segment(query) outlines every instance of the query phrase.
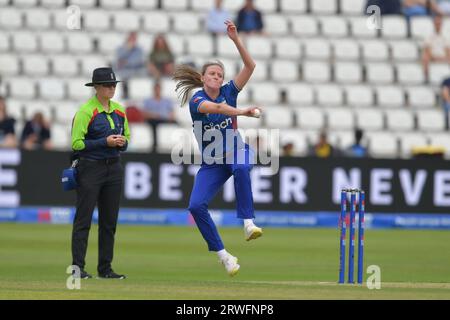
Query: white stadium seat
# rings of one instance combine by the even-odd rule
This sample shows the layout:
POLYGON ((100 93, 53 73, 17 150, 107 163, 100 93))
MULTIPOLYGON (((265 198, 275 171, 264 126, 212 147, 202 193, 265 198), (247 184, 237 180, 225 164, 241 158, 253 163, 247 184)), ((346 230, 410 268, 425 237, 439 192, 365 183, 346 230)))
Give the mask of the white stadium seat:
POLYGON ((312 59, 329 59, 331 55, 331 50, 330 43, 323 39, 315 38, 317 39, 307 39, 303 40, 303 45, 305 49, 305 56, 312 59))
POLYGON ((316 90, 317 102, 319 105, 326 106, 338 106, 343 104, 343 94, 342 90, 339 86, 335 85, 319 85, 321 86, 316 86, 316 90))
POLYGON ((0 10, 0 28, 3 29, 18 29, 22 27, 23 20, 22 11, 10 8, 2 8, 2 10, 0 10))
POLYGON ((41 6, 45 8, 60 8, 64 6, 66 1, 64 0, 41 0, 41 6))
POLYGON ((263 13, 271 13, 276 11, 277 9, 277 2, 272 0, 254 0, 255 7, 263 13))
POLYGON ((312 129, 319 130, 323 128, 325 124, 325 120, 324 113, 322 109, 318 107, 299 107, 295 108, 295 112, 297 121, 297 126, 302 129, 312 129))
POLYGON ((318 83, 329 82, 331 78, 331 73, 329 64, 325 62, 309 61, 305 61, 303 64, 303 80, 314 83, 318 83))
MULTIPOLYGON (((211 9, 212 9, 213 5, 210 0, 191 0, 191 7, 194 11, 207 12, 211 9)), ((147 1, 145 0, 140 0, 143 1, 147 1)))
POLYGON ((52 124, 51 129, 51 140, 53 148, 57 150, 71 150, 71 126, 66 124, 52 124))
MULTIPOLYGON (((265 81, 268 79, 269 73, 269 67, 267 62, 263 59, 255 59, 256 66, 253 72, 251 80, 256 81, 265 81)), ((242 62, 238 63, 241 69, 243 65, 242 62)), ((229 72, 226 72, 226 75, 230 76, 229 72)))
POLYGON ((257 103, 260 103, 265 105, 270 104, 275 104, 279 103, 280 93, 279 95, 279 90, 275 83, 264 82, 262 83, 255 83, 251 84, 251 89, 253 96, 253 101, 257 103))
POLYGON ((29 10, 25 11, 25 19, 27 28, 31 30, 39 30, 51 28, 50 27, 51 18, 50 20, 50 14, 47 10, 37 9, 32 9, 34 10, 29 10))
POLYGON ((426 131, 443 131, 445 127, 445 121, 444 112, 441 110, 418 110, 416 114, 417 116, 418 129, 426 131))
MULTIPOLYGON (((328 132, 328 139, 331 144, 336 147, 341 149, 345 149, 351 146, 354 142, 354 131, 352 130, 333 130, 332 132, 328 132)), ((362 142, 364 143, 364 138, 362 142)))
MULTIPOLYGON (((264 28, 269 34, 273 36, 278 35, 283 36, 289 33, 289 31, 288 18, 284 16, 280 15, 269 14, 264 16, 264 28)), ((270 2, 274 3, 273 1, 270 2)))
POLYGON ((394 86, 379 86, 375 88, 378 104, 381 107, 405 107, 405 96, 403 91, 400 87, 394 86))
POLYGON ((400 108, 396 109, 386 110, 385 114, 387 123, 387 129, 394 131, 410 131, 414 129, 414 114, 409 110, 400 108))
POLYGON ((409 99, 409 104, 411 107, 422 108, 431 108, 436 106, 436 95, 433 89, 427 86, 418 87, 420 86, 415 86, 413 87, 408 87, 405 89, 408 95, 409 99))
POLYGON ((84 84, 88 82, 90 80, 86 80, 86 78, 73 78, 67 80, 67 83, 68 97, 73 100, 82 101, 86 101, 91 97, 93 93, 93 89, 90 88, 85 86, 84 84))
POLYGON ((193 34, 197 33, 202 30, 201 22, 199 16, 191 12, 189 13, 174 13, 171 15, 173 24, 174 31, 183 34, 193 34))
POLYGON ((274 60, 271 65, 271 70, 272 80, 279 82, 294 82, 298 80, 299 74, 299 67, 297 63, 292 61, 286 60, 274 60))
POLYGON ((128 86, 129 94, 130 98, 138 100, 147 98, 149 96, 154 83, 152 79, 151 79, 132 78, 134 79, 129 80, 128 86))
POLYGON ((25 103, 24 104, 25 120, 30 120, 35 114, 39 112, 43 114, 45 120, 49 121, 53 121, 52 116, 51 107, 50 103, 42 102, 29 101, 25 103))
POLYGON ((408 31, 406 19, 403 15, 386 15, 388 16, 383 16, 381 21, 382 23, 381 33, 383 37, 388 38, 399 38, 403 39, 407 37, 407 33, 408 31))
POLYGON ((152 132, 148 124, 133 123, 129 125, 130 133, 130 143, 128 147, 128 151, 143 152, 150 152, 153 142, 153 136, 152 132))
POLYGON ((368 63, 366 66, 367 77, 367 81, 374 84, 388 84, 393 82, 394 80, 394 70, 392 66, 390 64, 386 63, 368 63))
POLYGON ((141 22, 140 16, 135 13, 131 11, 117 11, 113 13, 112 12, 112 17, 114 29, 118 31, 125 32, 129 32, 133 31, 140 30, 141 22))
POLYGON ((314 92, 313 88, 309 85, 302 83, 294 83, 290 84, 287 84, 283 87, 286 91, 286 97, 288 103, 295 106, 299 106, 310 105, 314 103, 314 92))
POLYGON ((177 125, 169 124, 160 124, 157 129, 157 133, 158 151, 166 153, 170 153, 173 147, 178 146, 181 142, 184 146, 184 144, 191 139, 189 139, 192 135, 192 129, 186 129, 181 127, 177 125))
POLYGON ((19 32, 14 32, 12 35, 12 41, 14 50, 22 53, 27 52, 31 53, 36 52, 38 48, 38 44, 36 35, 34 33, 25 31, 17 31, 19 32))
POLYGON ((116 33, 103 33, 98 38, 98 49, 99 49, 101 53, 108 54, 115 54, 117 48, 123 44, 126 39, 125 40, 125 35, 123 35, 116 33))
POLYGON ((399 83, 413 85, 423 84, 425 80, 423 69, 421 65, 416 63, 400 63, 396 65, 397 69, 397 79, 399 83))
POLYGON ((156 9, 158 4, 158 0, 130 0, 130 7, 136 10, 141 10, 156 9))
POLYGON ((156 11, 149 11, 151 12, 146 12, 143 14, 144 30, 149 32, 156 33, 165 33, 169 31, 170 27, 170 20, 168 15, 162 12, 156 11))
POLYGON ((307 0, 280 0, 280 8, 283 13, 294 13, 296 14, 301 13, 305 13, 307 9, 307 0))
MULTIPOLYGON (((249 117, 238 117, 237 121, 238 127, 239 128, 247 129, 264 127, 262 118, 265 117, 265 113, 266 109, 267 108, 263 107, 262 112, 263 116, 259 118, 249 117)), ((239 106, 240 108, 251 107, 250 105, 244 105, 240 104, 239 106)), ((192 128, 192 120, 190 120, 190 125, 192 128)))
POLYGON ((341 12, 345 14, 346 15, 362 15, 365 11, 365 6, 367 2, 366 0, 341 0, 340 4, 341 12))
POLYGON ((69 55, 60 55, 52 57, 52 61, 53 73, 55 75, 66 77, 71 77, 77 75, 79 71, 77 59, 76 61, 73 56, 69 55))
POLYGON ((371 29, 367 27, 367 22, 368 16, 363 16, 365 17, 353 17, 349 18, 349 22, 350 26, 351 34, 355 37, 363 39, 372 38, 376 37, 377 33, 377 29, 371 29))
POLYGON ((412 152, 414 147, 422 147, 428 145, 428 143, 427 139, 425 135, 421 133, 399 133, 398 136, 400 143, 400 147, 401 155, 406 158, 410 157, 412 156, 412 152))
POLYGON ((71 32, 66 36, 67 42, 67 47, 68 51, 72 53, 83 54, 87 54, 92 52, 94 47, 93 46, 93 42, 91 37, 89 33, 83 32, 71 32))
POLYGON ((362 54, 363 58, 367 61, 383 61, 388 60, 389 56, 389 51, 387 43, 383 41, 379 40, 369 40, 365 41, 361 41, 360 43, 362 51, 362 54))
POLYGON ((231 0, 224 0, 223 3, 223 8, 231 12, 236 12, 242 8, 243 3, 239 2, 241 1, 231 0))
POLYGON ((353 112, 347 108, 329 108, 325 109, 326 113, 328 128, 332 130, 340 130, 353 129, 355 125, 355 121, 353 112))
POLYGON ((268 128, 289 128, 293 126, 293 113, 290 108, 276 107, 266 107, 263 111, 263 116, 265 123, 268 128))
POLYGON ((390 41, 390 45, 393 59, 400 61, 416 61, 419 57, 419 52, 417 44, 411 41, 408 41, 396 40, 391 42, 390 41))
POLYGON ((450 136, 446 133, 434 133, 429 135, 429 139, 430 139, 432 145, 435 146, 443 147, 445 150, 445 155, 447 159, 449 158, 450 154, 450 136))
POLYGON ((31 99, 35 98, 36 93, 36 89, 35 82, 30 80, 29 78, 9 78, 8 83, 9 81, 9 92, 11 97, 22 99, 31 99))
POLYGON ((35 55, 30 55, 22 56, 22 60, 23 70, 24 75, 35 76, 46 76, 49 72, 49 62, 47 57, 41 55, 37 55, 33 54, 35 55))
POLYGON ((23 100, 18 100, 10 98, 6 100, 7 110, 7 115, 13 118, 17 121, 21 121, 24 119, 23 104, 23 100))
POLYGON ((359 63, 351 62, 337 62, 334 66, 334 70, 335 80, 340 83, 360 83, 362 80, 362 68, 359 63))
POLYGON ((247 38, 246 42, 247 48, 250 54, 255 58, 259 58, 268 59, 272 57, 272 47, 271 43, 269 39, 263 36, 255 36, 247 38))
POLYGON ((101 8, 108 9, 122 9, 126 7, 127 5, 127 0, 99 0, 99 5, 101 8))
POLYGON ((236 49, 235 45, 230 41, 228 37, 224 35, 222 35, 217 37, 217 47, 218 55, 222 57, 228 57, 226 58, 232 57, 236 58, 239 54, 236 49))
MULTIPOLYGON (((185 53, 185 37, 181 35, 173 34, 168 34, 166 37, 167 42, 172 52, 177 55, 181 55, 185 53)), ((152 49, 153 45, 153 43, 151 47, 152 49)))
POLYGON ((369 139, 369 154, 374 157, 379 158, 393 158, 398 155, 398 151, 397 138, 393 134, 385 132, 368 132, 367 135, 369 139))
POLYGON ((69 3, 69 5, 74 5, 78 6, 82 8, 90 8, 95 7, 97 1, 95 0, 70 0, 69 3))
POLYGON ((315 0, 310 2, 310 8, 313 14, 336 14, 337 12, 337 0, 315 0))
POLYGON ((293 34, 297 36, 314 36, 318 35, 319 31, 318 27, 318 23, 316 18, 312 16, 299 16, 295 15, 290 17, 291 21, 292 31, 293 34))
POLYGON ((213 55, 214 46, 213 45, 213 41, 212 37, 208 34, 198 35, 186 36, 185 39, 187 47, 187 53, 192 56, 197 56, 197 55, 209 57, 213 55))
POLYGON ((20 70, 20 66, 18 57, 16 55, 10 54, 0 54, 0 74, 5 75, 14 75, 18 74, 20 70))
POLYGON ((164 10, 168 10, 185 11, 188 7, 188 0, 179 0, 175 1, 166 0, 162 1, 162 9, 164 10))
POLYGON ((14 0, 14 5, 21 8, 28 8, 37 6, 37 4, 38 0, 14 0))
POLYGON ((425 39, 433 35, 434 33, 434 28, 432 19, 428 17, 417 16, 415 17, 411 17, 410 23, 411 33, 412 37, 420 39, 425 39))
POLYGON ((64 101, 59 101, 57 102, 53 102, 54 109, 55 121, 58 123, 63 123, 71 125, 74 117, 76 113, 79 109, 81 105, 82 104, 78 105, 77 103, 64 101))
POLYGON ((384 130, 384 115, 382 111, 378 109, 374 108, 367 109, 369 108, 360 109, 356 108, 355 110, 356 122, 356 126, 365 130, 384 130))
POLYGON ((345 39, 341 39, 332 41, 333 50, 334 54, 334 58, 340 60, 358 60, 360 56, 360 50, 359 45, 356 41, 349 38, 345 39))
POLYGON ((64 83, 61 79, 53 78, 43 78, 45 79, 41 79, 38 83, 40 95, 40 97, 46 100, 61 100, 65 98, 65 93, 66 95, 64 83))
POLYGON ((300 42, 295 38, 291 38, 281 37, 283 38, 278 38, 274 39, 275 53, 276 57, 279 58, 294 59, 298 60, 301 58, 302 54, 302 50, 300 42))
POLYGON ((347 36, 349 32, 349 28, 345 19, 340 16, 333 16, 329 17, 328 16, 319 18, 321 25, 321 30, 323 35, 327 37, 345 37, 347 36))
POLYGON ((8 34, 6 33, 0 33, 0 52, 5 52, 10 50, 10 39, 8 34))
POLYGON ((450 73, 450 65, 447 63, 431 63, 429 67, 429 80, 432 85, 435 85, 440 86, 443 80, 449 77, 450 73))
POLYGON ((65 40, 64 36, 60 33, 54 32, 43 32, 39 34, 40 40, 40 46, 43 53, 47 53, 52 54, 57 53, 61 53, 66 50, 65 45, 65 40))
POLYGON ((97 55, 85 55, 80 59, 81 65, 81 74, 86 76, 88 80, 92 74, 93 70, 97 68, 107 66, 107 62, 103 56, 97 55))
POLYGON ((84 26, 87 30, 92 31, 109 31, 112 25, 111 22, 111 16, 109 11, 101 10, 87 10, 82 12, 84 20, 84 26))
POLYGON ((371 86, 356 85, 349 85, 345 87, 347 102, 349 106, 357 108, 364 107, 372 106, 374 103, 374 97, 373 90, 371 86))

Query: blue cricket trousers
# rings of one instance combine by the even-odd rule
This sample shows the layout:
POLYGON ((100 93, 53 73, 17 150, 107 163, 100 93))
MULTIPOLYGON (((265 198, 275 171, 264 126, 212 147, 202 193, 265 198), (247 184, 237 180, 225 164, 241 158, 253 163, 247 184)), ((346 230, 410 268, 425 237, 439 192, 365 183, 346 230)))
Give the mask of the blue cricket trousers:
POLYGON ((235 158, 234 164, 202 164, 196 176, 193 189, 190 197, 189 210, 193 217, 203 237, 207 243, 209 251, 219 251, 225 248, 216 227, 208 211, 208 205, 227 180, 232 176, 234 177, 234 184, 236 197, 237 213, 237 217, 241 219, 250 219, 254 218, 254 212, 252 192, 251 187, 250 172, 254 165, 248 159, 250 151, 248 145, 246 145, 245 152, 246 161, 242 161, 242 153, 237 162, 235 158))

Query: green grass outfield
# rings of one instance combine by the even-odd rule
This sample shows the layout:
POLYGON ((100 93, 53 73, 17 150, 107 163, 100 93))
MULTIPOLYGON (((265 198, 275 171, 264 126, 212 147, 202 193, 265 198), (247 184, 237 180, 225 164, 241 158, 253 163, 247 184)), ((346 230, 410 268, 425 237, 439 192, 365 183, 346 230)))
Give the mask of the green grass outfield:
MULTIPOLYGON (((337 285, 338 267, 338 229, 265 228, 263 237, 254 241, 244 241, 242 228, 219 228, 227 249, 239 258, 241 269, 237 276, 230 278, 218 261, 215 254, 208 252, 202 238, 195 227, 119 226, 116 239, 114 269, 129 276, 127 280, 102 280, 96 279, 82 280, 80 290, 67 290, 65 270, 71 262, 70 247, 71 225, 0 224, 0 299, 215 299, 450 299, 450 231, 394 230, 366 230, 366 266, 374 264, 381 268, 382 289, 370 290, 365 286, 337 285)), ((95 275, 97 255, 97 226, 92 226, 87 258, 87 270, 95 275)))

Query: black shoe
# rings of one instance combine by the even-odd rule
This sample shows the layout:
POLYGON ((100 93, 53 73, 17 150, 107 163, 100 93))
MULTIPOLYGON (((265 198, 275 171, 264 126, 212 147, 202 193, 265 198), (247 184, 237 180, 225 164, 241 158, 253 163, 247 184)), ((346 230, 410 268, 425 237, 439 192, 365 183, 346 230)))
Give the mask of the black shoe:
MULTIPOLYGON (((80 272, 80 278, 83 279, 88 279, 92 278, 92 275, 86 272, 85 270, 81 269, 80 272)), ((72 273, 74 276, 74 278, 77 278, 75 271, 72 272, 72 273)))
POLYGON ((126 276, 124 275, 120 275, 111 270, 110 272, 103 274, 99 274, 98 277, 104 279, 126 279, 126 276))

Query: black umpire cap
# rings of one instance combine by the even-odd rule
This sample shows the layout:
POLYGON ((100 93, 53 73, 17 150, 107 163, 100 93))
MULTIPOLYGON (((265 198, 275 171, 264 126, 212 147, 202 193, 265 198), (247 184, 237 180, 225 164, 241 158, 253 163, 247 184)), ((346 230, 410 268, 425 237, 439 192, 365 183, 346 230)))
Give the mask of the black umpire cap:
POLYGON ((112 69, 112 68, 107 67, 103 67, 101 68, 96 68, 93 72, 92 78, 92 82, 84 84, 86 85, 84 86, 93 86, 96 84, 117 83, 122 81, 117 81, 116 78, 115 74, 112 69))

